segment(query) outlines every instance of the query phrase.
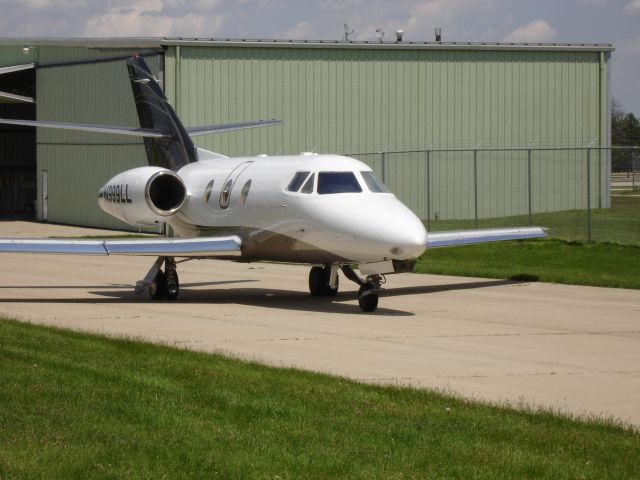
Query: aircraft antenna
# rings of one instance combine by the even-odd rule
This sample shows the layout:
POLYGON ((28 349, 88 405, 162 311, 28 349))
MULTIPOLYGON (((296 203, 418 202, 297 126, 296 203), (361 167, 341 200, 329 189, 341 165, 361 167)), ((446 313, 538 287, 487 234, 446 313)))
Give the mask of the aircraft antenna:
POLYGON ((347 23, 344 23, 344 38, 346 42, 350 41, 348 36, 354 33, 355 33, 355 29, 351 29, 350 31, 347 23))

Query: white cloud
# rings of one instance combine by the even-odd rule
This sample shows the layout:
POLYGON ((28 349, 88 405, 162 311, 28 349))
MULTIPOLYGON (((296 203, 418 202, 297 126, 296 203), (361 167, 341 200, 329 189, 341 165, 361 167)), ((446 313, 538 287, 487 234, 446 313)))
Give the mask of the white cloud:
POLYGON ((504 38, 504 42, 521 42, 525 43, 544 42, 549 41, 555 37, 556 33, 549 23, 541 19, 537 19, 530 22, 517 28, 504 38))
POLYGON ((315 34, 314 28, 311 23, 306 21, 301 21, 303 22, 298 22, 295 26, 286 32, 283 38, 296 40, 299 39, 311 39, 315 34))
POLYGON ((220 29, 224 16, 219 14, 208 15, 218 2, 192 2, 187 6, 180 1, 142 0, 132 6, 121 6, 115 1, 110 9, 93 15, 87 18, 82 34, 97 37, 105 37, 114 36, 114 32, 122 36, 214 36, 220 29))
POLYGON ((634 12, 640 12, 640 0, 634 0, 625 6, 625 11, 634 12))
POLYGON ((412 26, 416 26, 426 22, 447 24, 450 28, 456 23, 459 16, 466 17, 472 16, 494 11, 497 2, 493 0, 478 2, 474 0, 430 0, 413 6, 409 11, 409 16, 408 25, 412 26))
POLYGON ((622 39, 617 42, 617 48, 616 46, 615 56, 640 56, 640 36, 632 38, 622 39))
POLYGON ((610 0, 577 0, 577 4, 581 4, 589 7, 602 8, 608 5, 610 0))
POLYGON ((327 10, 331 10, 337 12, 344 12, 359 8, 366 8, 365 0, 318 0, 318 6, 322 9, 327 10))

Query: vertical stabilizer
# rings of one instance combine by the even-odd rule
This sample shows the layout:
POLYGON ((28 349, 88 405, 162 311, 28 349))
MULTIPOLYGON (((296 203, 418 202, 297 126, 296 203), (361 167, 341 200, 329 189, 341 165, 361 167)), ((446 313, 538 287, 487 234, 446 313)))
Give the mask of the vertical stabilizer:
POLYGON ((142 57, 136 55, 126 61, 141 128, 155 130, 167 136, 163 138, 144 138, 144 144, 149 165, 175 170, 187 164, 198 161, 196 149, 191 139, 142 57))

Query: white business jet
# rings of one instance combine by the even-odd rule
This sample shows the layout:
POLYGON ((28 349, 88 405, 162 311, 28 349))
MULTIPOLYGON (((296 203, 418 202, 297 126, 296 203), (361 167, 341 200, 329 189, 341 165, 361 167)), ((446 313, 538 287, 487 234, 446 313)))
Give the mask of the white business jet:
POLYGON ((292 156, 230 158, 194 147, 191 136, 281 124, 276 120, 187 128, 183 126, 143 59, 136 55, 126 61, 141 128, 131 128, 34 121, 0 119, 0 123, 143 136, 149 165, 122 172, 110 180, 98 191, 98 203, 105 212, 134 226, 152 226, 167 222, 179 238, 105 240, 0 239, 0 252, 108 255, 144 255, 158 257, 144 279, 137 282, 136 292, 148 291, 152 299, 177 299, 179 292, 178 263, 192 259, 219 258, 246 262, 264 260, 310 264, 309 289, 313 296, 335 296, 339 286, 338 270, 360 286, 358 298, 361 309, 370 312, 376 310, 385 274, 413 271, 416 261, 426 248, 518 239, 546 237, 544 230, 538 227, 437 233, 428 234, 421 220, 391 193, 366 164, 349 157, 308 153, 292 156), (356 264, 360 275, 352 268, 356 264))

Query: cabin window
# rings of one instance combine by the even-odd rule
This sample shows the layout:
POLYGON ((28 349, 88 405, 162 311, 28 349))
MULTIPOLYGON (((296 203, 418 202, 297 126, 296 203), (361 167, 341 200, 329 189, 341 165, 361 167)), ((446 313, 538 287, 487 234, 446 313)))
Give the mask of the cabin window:
POLYGON ((245 205, 248 196, 251 185, 251 180, 248 180, 244 185, 242 189, 240 197, 240 201, 241 205, 245 205))
POLYGON ((361 174, 369 190, 374 193, 391 193, 390 191, 384 184, 377 176, 373 171, 360 171, 361 174))
POLYGON ((292 192, 297 192, 309 174, 309 171, 303 171, 301 172, 297 172, 292 179, 288 186, 286 190, 292 192))
POLYGON ((309 194, 313 193, 314 189, 314 186, 315 174, 311 174, 311 175, 305 183, 300 192, 305 194, 309 194))
POLYGON ((219 201, 220 207, 224 209, 228 208, 230 199, 231 189, 233 184, 233 180, 231 179, 226 182, 221 192, 219 201))
POLYGON ((204 202, 207 203, 208 203, 213 189, 214 184, 214 180, 212 179, 207 185, 204 192, 204 202))
POLYGON ((319 194, 355 193, 362 192, 362 189, 354 173, 352 172, 320 172, 318 175, 318 183, 317 190, 319 194))

